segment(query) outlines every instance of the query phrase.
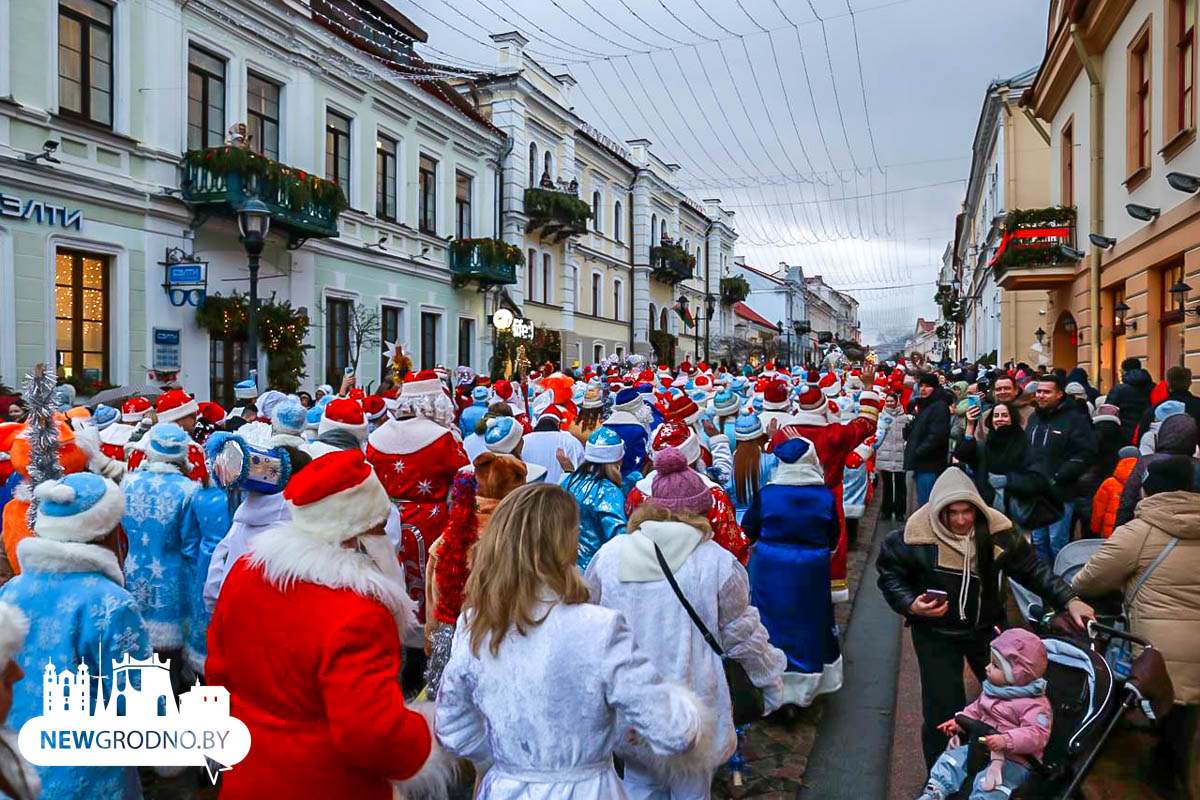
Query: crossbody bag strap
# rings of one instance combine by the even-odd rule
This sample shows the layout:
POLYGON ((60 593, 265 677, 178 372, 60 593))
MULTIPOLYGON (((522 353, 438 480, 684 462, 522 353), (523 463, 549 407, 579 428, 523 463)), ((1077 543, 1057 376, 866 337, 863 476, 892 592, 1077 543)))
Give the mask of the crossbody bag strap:
POLYGON ((720 657, 724 657, 724 652, 682 592, 661 550, 657 544, 652 542, 659 565, 672 589, 689 617, 711 649, 720 657))
POLYGON ((1139 578, 1134 587, 1126 602, 1126 607, 1131 607, 1135 599, 1145 583, 1175 547, 1179 540, 1172 537, 1168 544, 1164 547, 1139 578))

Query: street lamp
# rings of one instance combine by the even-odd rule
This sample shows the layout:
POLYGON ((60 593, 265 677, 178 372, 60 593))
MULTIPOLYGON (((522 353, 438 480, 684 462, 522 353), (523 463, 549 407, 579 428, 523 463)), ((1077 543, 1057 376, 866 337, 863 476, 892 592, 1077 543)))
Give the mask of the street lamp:
POLYGON ((1123 301, 1116 303, 1113 309, 1115 315, 1114 322, 1114 327, 1129 327, 1136 331, 1136 321, 1126 322, 1127 314, 1131 308, 1123 301))
POLYGON ((270 211, 262 201, 256 198, 251 198, 238 210, 237 220, 244 247, 248 256, 249 288, 248 347, 251 369, 256 371, 258 367, 257 325, 258 281, 259 261, 270 226, 270 211))
POLYGON ((1040 327, 1035 331, 1035 336, 1037 340, 1039 345, 1043 344, 1044 337, 1046 332, 1040 327))
POLYGON ((704 347, 704 358, 707 363, 710 359, 711 321, 715 314, 718 298, 710 292, 706 294, 705 299, 706 317, 704 347))

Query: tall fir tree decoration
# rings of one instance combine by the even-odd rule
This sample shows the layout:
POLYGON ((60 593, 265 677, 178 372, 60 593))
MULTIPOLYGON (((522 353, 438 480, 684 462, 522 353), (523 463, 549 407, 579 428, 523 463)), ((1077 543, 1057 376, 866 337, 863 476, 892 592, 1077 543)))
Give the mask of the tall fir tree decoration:
MULTIPOLYGON (((45 481, 62 478, 62 471, 58 456, 59 444, 59 431, 55 416, 54 392, 57 384, 56 374, 52 369, 48 370, 41 364, 37 364, 32 375, 26 374, 23 384, 22 392, 28 415, 25 436, 30 442, 29 478, 34 487, 45 481)), ((35 523, 38 503, 35 496, 29 507, 28 522, 31 531, 35 523)))

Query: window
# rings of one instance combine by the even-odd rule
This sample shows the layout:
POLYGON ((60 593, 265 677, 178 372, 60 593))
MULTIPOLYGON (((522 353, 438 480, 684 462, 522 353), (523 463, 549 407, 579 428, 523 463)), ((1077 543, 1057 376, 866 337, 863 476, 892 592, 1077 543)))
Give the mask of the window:
POLYGON ((604 346, 601 344, 595 344, 593 350, 593 364, 598 364, 602 362, 604 358, 604 346))
POLYGON ((59 108, 61 112, 109 127, 112 126, 113 88, 112 7, 98 0, 60 0, 58 18, 59 33, 58 68, 59 108))
POLYGON ((550 302, 551 270, 551 255, 545 252, 542 256, 542 267, 541 298, 542 302, 547 304, 550 302))
POLYGON ((528 250, 526 270, 527 276, 527 298, 531 301, 535 299, 535 287, 536 253, 532 248, 528 250))
POLYGON ((461 172, 456 172, 456 238, 463 239, 472 237, 472 205, 471 207, 473 181, 471 177, 461 172))
POLYGON ((55 348, 59 375, 107 382, 109 373, 109 257, 104 255, 59 249, 56 255, 55 302, 55 348))
POLYGON ((554 180, 552 165, 553 166, 551 151, 547 150, 544 154, 544 176, 548 181, 553 182, 554 180))
POLYGON ((657 313, 656 307, 654 303, 651 303, 649 307, 649 321, 648 323, 649 331, 652 332, 656 329, 657 313))
POLYGON ((615 279, 613 286, 613 320, 620 321, 622 314, 622 294, 623 284, 621 280, 615 279))
POLYGON ((616 201, 614 205, 613 232, 613 236, 617 242, 622 242, 622 205, 620 201, 616 201))
POLYGON ((440 319, 440 314, 431 312, 421 312, 421 370, 434 369, 438 363, 438 343, 440 319))
POLYGON ((1074 142, 1073 115, 1063 127, 1061 137, 1061 205, 1065 207, 1074 207, 1074 142))
POLYGON ((667 331, 669 330, 668 317, 668 310, 665 306, 660 309, 660 324, 659 326, 660 330, 667 331))
POLYGON ((472 354, 475 336, 475 320, 467 318, 460 318, 458 328, 458 366, 473 367, 472 354))
POLYGON ((536 143, 531 142, 529 148, 529 163, 528 167, 529 175, 529 187, 536 187, 539 182, 537 147, 536 143))
POLYGON ((653 247, 658 245, 659 238, 658 237, 658 223, 656 214, 652 214, 650 230, 650 246, 653 247))
POLYGON ((351 120, 347 117, 327 109, 326 120, 326 161, 325 178, 337 184, 341 189, 348 201, 350 197, 350 179, 351 171, 350 140, 351 120))
POLYGON ((280 134, 279 129, 280 107, 280 85, 249 72, 247 90, 247 109, 249 133, 252 146, 260 153, 270 158, 278 160, 280 155, 280 134))
POLYGON ((1170 289, 1183 281, 1184 272, 1182 263, 1167 268, 1162 271, 1161 290, 1162 311, 1159 318, 1160 330, 1160 342, 1162 359, 1159 372, 1163 372, 1171 366, 1183 363, 1182 339, 1185 321, 1185 315, 1183 308, 1186 304, 1186 295, 1182 298, 1171 294, 1170 289))
POLYGON ((602 312, 601 302, 602 282, 602 276, 594 273, 591 277, 591 290, 592 312, 594 316, 600 316, 602 312))
POLYGON ((352 312, 352 303, 349 299, 337 298, 326 298, 326 335, 325 339, 326 351, 326 365, 325 382, 336 388, 340 385, 345 373, 345 369, 350 366, 350 316, 352 312))
POLYGON ((419 161, 419 215, 418 226, 420 230, 425 233, 436 235, 436 184, 437 160, 422 154, 419 161))
MULTIPOLYGON (((390 344, 404 341, 403 328, 403 308, 395 306, 383 305, 381 311, 380 337, 384 349, 390 344)), ((381 357, 380 379, 391 378, 391 368, 389 362, 391 353, 385 350, 381 357)))
POLYGON ((395 222, 397 213, 397 141, 383 134, 377 134, 376 147, 376 217, 395 222))
POLYGON ((593 191, 592 198, 593 226, 596 232, 602 232, 602 224, 601 208, 602 200, 600 191, 593 191))
POLYGON ((204 50, 191 45, 188 54, 188 149, 199 149, 219 146, 224 142, 225 94, 225 62, 220 58, 204 50))
POLYGON ((615 353, 618 359, 624 358, 624 347, 618 347, 615 349, 615 353))
POLYGON ((1151 162, 1151 61, 1150 20, 1149 19, 1130 45, 1128 54, 1127 111, 1127 175, 1132 178, 1149 169, 1151 162))
POLYGON ((1164 71, 1164 138, 1169 145, 1178 134, 1194 129, 1195 41, 1196 0, 1168 0, 1167 5, 1165 58, 1164 71))
POLYGON ((227 338, 220 336, 210 336, 210 399, 229 409, 239 404, 234 395, 234 384, 249 375, 250 365, 247 343, 242 339, 227 338))

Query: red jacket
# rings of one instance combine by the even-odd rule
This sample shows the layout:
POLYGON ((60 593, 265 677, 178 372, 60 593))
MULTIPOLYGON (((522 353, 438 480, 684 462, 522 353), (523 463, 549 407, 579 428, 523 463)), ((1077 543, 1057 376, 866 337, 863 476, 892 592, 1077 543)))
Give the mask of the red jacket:
POLYGON ((1138 458, 1126 458, 1119 461, 1112 476, 1103 481, 1094 496, 1090 526, 1092 533, 1107 539, 1113 533, 1121 493, 1137 462, 1138 458))
POLYGON ((250 567, 248 556, 234 564, 223 586, 208 631, 207 683, 224 686, 231 694, 231 714, 246 724, 252 737, 248 756, 224 775, 220 800, 326 800, 330 798, 392 800, 390 779, 403 780, 414 775, 430 755, 432 738, 424 717, 405 707, 398 677, 401 667, 400 639, 394 617, 380 601, 355 593, 297 579, 285 592, 268 583, 261 567, 250 567))

